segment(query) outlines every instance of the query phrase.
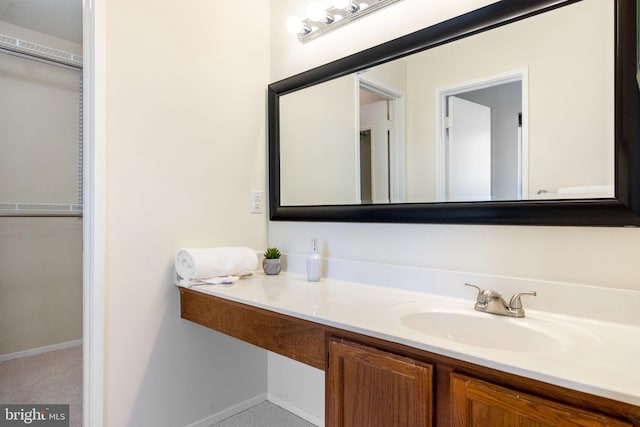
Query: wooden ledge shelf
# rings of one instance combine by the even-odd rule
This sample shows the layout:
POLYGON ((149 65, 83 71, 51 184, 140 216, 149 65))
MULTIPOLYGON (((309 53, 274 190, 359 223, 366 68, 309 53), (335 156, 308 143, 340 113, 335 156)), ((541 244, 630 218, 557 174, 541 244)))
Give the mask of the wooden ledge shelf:
POLYGON ((180 288, 181 302, 181 317, 233 337, 319 369, 324 370, 326 366, 326 330, 318 324, 247 305, 204 294, 190 289, 180 288))

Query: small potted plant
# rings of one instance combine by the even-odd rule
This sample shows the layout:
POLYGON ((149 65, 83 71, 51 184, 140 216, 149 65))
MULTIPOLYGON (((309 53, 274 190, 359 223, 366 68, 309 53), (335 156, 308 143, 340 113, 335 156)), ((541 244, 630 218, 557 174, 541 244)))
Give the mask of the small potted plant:
POLYGON ((281 261, 280 259, 281 255, 280 250, 274 247, 270 247, 266 249, 264 254, 263 267, 264 272, 268 275, 276 275, 280 273, 281 269, 281 261))

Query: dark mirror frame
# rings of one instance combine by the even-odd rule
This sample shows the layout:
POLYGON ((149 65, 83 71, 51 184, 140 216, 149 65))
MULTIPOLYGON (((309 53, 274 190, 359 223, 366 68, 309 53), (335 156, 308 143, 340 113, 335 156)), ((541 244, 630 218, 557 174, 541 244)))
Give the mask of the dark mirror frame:
MULTIPOLYGON (((279 97, 301 89, 485 31, 580 1, 576 0, 504 0, 460 16, 271 84, 268 88, 269 149, 268 154, 269 178, 270 220, 281 221, 366 222, 389 223, 493 224, 598 226, 640 226, 640 183, 639 110, 640 98, 637 79, 636 38, 636 0, 615 0, 615 198, 604 199, 554 200, 535 200, 504 202, 469 202, 413 203, 361 205, 285 206, 280 205, 279 110, 279 97)), ((319 170, 308 179, 322 179, 323 170, 319 170)))

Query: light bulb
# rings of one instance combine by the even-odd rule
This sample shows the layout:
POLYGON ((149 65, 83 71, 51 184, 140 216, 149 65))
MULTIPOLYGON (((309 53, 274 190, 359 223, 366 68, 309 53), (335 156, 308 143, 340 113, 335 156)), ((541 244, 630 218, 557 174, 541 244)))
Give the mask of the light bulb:
POLYGON ((286 23, 286 27, 288 32, 294 34, 300 33, 303 29, 304 26, 302 20, 296 16, 291 16, 287 19, 286 23))
POLYGON ((342 9, 347 11, 351 13, 353 13, 357 12, 360 8, 359 4, 355 2, 352 0, 333 0, 333 6, 337 9, 342 9))
POLYGON ((338 9, 345 9, 349 7, 351 3, 351 0, 333 0, 333 7, 334 7, 338 9))
POLYGON ((323 21, 326 17, 326 13, 322 4, 318 1, 314 1, 309 4, 307 11, 309 18, 314 21, 323 21))

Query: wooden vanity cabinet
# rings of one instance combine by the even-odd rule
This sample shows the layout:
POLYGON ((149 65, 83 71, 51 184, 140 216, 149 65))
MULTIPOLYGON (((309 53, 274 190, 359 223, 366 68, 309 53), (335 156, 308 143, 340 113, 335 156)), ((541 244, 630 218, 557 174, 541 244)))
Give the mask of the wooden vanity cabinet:
MULTIPOLYGON (((415 426, 462 427, 632 427, 640 424, 623 421, 596 411, 573 405, 506 387, 458 373, 456 369, 466 370, 463 362, 451 369, 451 365, 434 360, 432 364, 400 354, 389 352, 332 336, 328 344, 329 357, 326 372, 326 425, 333 427, 411 427, 415 426), (442 381, 434 382, 435 369, 442 381)), ((541 383, 531 380, 526 380, 533 392, 541 383)), ((498 375, 499 380, 505 379, 503 375, 498 375)))
POLYGON ((630 423, 620 421, 601 414, 577 408, 513 390, 480 380, 454 373, 451 377, 451 390, 452 424, 457 427, 497 427, 502 426, 529 427, 632 427, 630 423))
POLYGON ((433 389, 432 384, 433 366, 415 360, 340 339, 331 339, 328 344, 329 350, 328 366, 326 372, 326 425, 340 427, 428 427, 432 426, 432 415, 433 389))

